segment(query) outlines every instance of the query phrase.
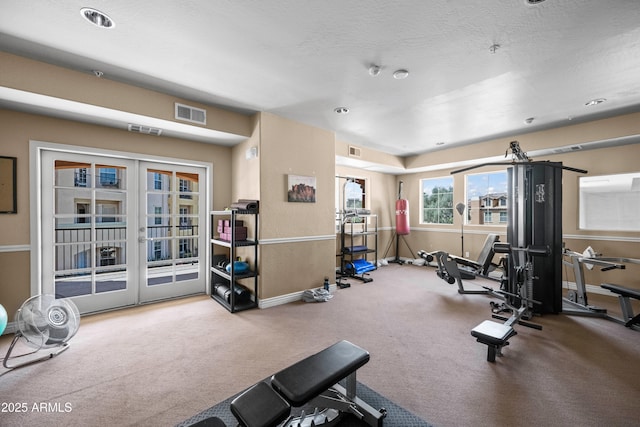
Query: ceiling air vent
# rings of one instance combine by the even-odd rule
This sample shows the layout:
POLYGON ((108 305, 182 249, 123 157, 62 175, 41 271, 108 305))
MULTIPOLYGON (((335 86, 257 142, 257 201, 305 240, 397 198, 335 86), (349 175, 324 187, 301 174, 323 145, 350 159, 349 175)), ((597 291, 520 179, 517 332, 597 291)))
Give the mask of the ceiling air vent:
POLYGON ((157 136, 160 136, 162 132, 162 129, 149 127, 147 126, 140 125, 134 124, 129 124, 128 126, 128 130, 132 132, 140 133, 145 134, 157 136))
POLYGON ((193 107, 189 106, 183 104, 175 103, 175 119, 199 124, 206 125, 206 110, 193 107))
POLYGON ((349 156, 352 157, 361 157, 361 149, 357 147, 353 146, 349 146, 349 156))

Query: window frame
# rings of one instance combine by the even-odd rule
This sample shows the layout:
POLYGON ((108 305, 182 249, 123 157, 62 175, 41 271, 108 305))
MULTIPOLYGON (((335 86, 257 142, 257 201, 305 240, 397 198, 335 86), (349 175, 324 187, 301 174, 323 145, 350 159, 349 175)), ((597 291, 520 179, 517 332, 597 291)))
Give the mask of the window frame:
POLYGON ((455 181, 452 176, 440 176, 442 177, 421 178, 419 182, 420 202, 420 224, 439 225, 453 225, 454 221, 454 209, 455 181), (437 184, 438 181, 447 181, 446 185, 450 180, 450 192, 446 192, 438 193, 439 195, 437 199, 439 205, 435 208, 429 208, 425 207, 425 182, 434 182, 431 195, 433 195, 433 189, 443 186, 437 184), (435 209, 437 213, 438 222, 430 222, 426 220, 425 215, 426 209, 435 209), (446 206, 446 202, 440 207, 440 203, 442 199, 440 196, 441 195, 450 194, 450 206, 446 206), (441 218, 445 218, 450 217, 450 222, 439 221, 441 218), (450 211, 443 214, 444 211, 450 211))

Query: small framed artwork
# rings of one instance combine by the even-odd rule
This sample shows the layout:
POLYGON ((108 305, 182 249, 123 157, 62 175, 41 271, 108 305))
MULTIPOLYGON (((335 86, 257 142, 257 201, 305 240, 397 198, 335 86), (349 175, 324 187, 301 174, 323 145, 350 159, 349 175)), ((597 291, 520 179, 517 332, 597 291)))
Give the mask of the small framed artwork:
POLYGON ((288 202, 316 203, 316 177, 310 176, 288 175, 288 185, 287 192, 288 202))
POLYGON ((10 157, 0 156, 0 214, 13 214, 17 213, 17 204, 16 169, 17 157, 10 157))

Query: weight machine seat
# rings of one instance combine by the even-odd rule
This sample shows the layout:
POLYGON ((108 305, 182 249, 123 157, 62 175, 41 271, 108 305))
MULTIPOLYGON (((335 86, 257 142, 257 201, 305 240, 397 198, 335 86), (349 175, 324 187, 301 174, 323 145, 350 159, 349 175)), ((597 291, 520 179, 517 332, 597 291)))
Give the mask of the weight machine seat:
POLYGON ((271 379, 271 386, 276 390, 293 406, 300 406, 319 395, 341 380, 354 372, 369 361, 370 356, 367 351, 347 341, 343 340, 313 355, 308 357, 273 375, 271 379))
POLYGON ((495 254, 493 247, 494 243, 499 242, 499 237, 497 234, 489 233, 486 238, 481 251, 477 260, 475 261, 460 257, 449 255, 450 258, 462 265, 473 268, 476 274, 484 275, 488 275, 492 266, 492 261, 495 254))
POLYGON ((471 330, 471 335, 475 337, 477 341, 488 346, 487 362, 495 362, 495 356, 500 348, 508 344, 508 339, 517 334, 517 332, 510 326, 489 320, 485 320, 471 330))
POLYGON ((276 427, 290 415, 291 407, 287 402, 280 394, 265 382, 261 381, 248 389, 242 393, 231 402, 230 408, 232 413, 241 424, 240 425, 248 427, 276 427))

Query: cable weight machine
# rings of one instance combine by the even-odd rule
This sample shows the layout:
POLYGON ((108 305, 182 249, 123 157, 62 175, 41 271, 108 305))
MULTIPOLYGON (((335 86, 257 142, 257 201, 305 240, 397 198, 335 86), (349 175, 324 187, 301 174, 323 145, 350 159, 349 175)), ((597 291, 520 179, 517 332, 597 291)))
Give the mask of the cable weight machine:
POLYGON ((584 173, 588 171, 564 166, 561 162, 533 161, 521 150, 517 141, 512 141, 509 148, 512 153, 512 163, 487 163, 451 172, 454 174, 489 165, 508 165, 508 205, 507 244, 495 243, 494 250, 498 253, 507 253, 507 278, 502 283, 502 290, 495 292, 504 296, 504 303, 500 306, 492 304, 493 317, 505 323, 486 320, 471 330, 471 334, 479 342, 488 346, 487 360, 494 363, 496 355, 501 355, 501 350, 516 333, 512 326, 516 323, 538 329, 538 325, 521 321, 537 314, 562 312, 562 274, 563 256, 562 233, 562 170, 584 173), (502 309, 513 314, 508 318, 496 315, 502 309))
MULTIPOLYGON (((534 313, 560 313, 562 309, 562 271, 563 259, 562 236, 562 171, 566 170, 581 173, 588 173, 584 170, 565 166, 561 162, 533 161, 522 150, 517 141, 512 141, 506 154, 511 150, 512 162, 487 163, 451 172, 455 174, 490 165, 508 165, 507 173, 508 179, 508 206, 507 241, 511 248, 548 247, 548 255, 543 257, 538 256, 533 264, 530 299, 541 302, 530 307, 534 313)), ((517 294, 517 269, 527 263, 527 252, 520 250, 507 253, 508 272, 507 293, 517 294)))

